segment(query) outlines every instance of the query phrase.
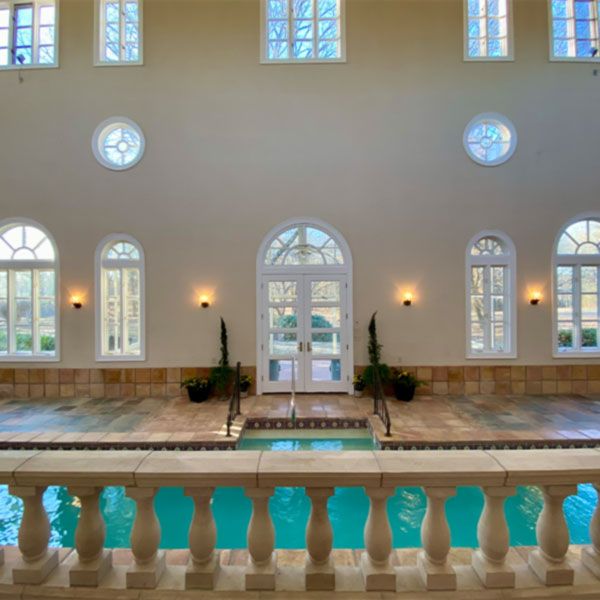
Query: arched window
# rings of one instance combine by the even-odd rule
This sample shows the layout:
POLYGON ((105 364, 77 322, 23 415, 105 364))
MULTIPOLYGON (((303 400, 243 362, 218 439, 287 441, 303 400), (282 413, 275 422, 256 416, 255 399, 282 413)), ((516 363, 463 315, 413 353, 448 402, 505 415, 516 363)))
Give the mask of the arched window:
POLYGON ((21 221, 0 222, 0 361, 25 361, 58 360, 58 310, 57 255, 55 245, 48 233, 39 224, 22 219, 21 221))
POLYGON ((557 239, 554 255, 554 307, 555 315, 554 348, 555 354, 583 355, 600 354, 598 335, 600 317, 598 288, 600 265, 600 216, 592 216, 584 218, 579 217, 563 228, 557 239))
POLYGON ((481 233, 471 240, 467 248, 466 267, 467 302, 467 358, 516 358, 516 305, 515 301, 516 273, 516 255, 514 244, 505 234, 495 231, 481 233))
POLYGON ((96 330, 97 360, 145 360, 144 295, 144 256, 142 247, 135 239, 127 235, 115 234, 107 237, 99 244, 96 254, 96 330))

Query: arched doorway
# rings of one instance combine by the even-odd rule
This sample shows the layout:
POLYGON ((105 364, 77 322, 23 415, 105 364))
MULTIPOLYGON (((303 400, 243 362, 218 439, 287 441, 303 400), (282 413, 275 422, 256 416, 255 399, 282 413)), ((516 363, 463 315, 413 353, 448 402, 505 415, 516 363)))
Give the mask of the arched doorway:
POLYGON ((349 247, 340 233, 326 223, 316 219, 291 219, 274 228, 263 240, 257 258, 257 393, 288 392, 291 385, 293 357, 296 361, 296 388, 297 392, 351 392, 353 364, 352 311, 352 259, 349 247))

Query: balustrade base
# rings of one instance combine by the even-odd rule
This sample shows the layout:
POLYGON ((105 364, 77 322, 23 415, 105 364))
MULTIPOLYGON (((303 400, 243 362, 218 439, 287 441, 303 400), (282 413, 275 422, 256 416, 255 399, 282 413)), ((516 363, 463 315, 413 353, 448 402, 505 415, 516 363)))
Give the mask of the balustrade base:
POLYGON ((110 570, 112 566, 112 552, 108 550, 104 550, 99 558, 89 563, 84 563, 80 562, 77 552, 73 551, 65 561, 65 565, 69 567, 69 582, 72 587, 97 587, 102 579, 110 570))
POLYGON ((153 561, 144 565, 140 565, 134 562, 126 574, 126 587, 130 589, 152 589, 156 588, 160 579, 164 572, 166 564, 166 555, 164 551, 159 551, 153 561))
POLYGON ((13 580, 14 584, 23 584, 38 585, 42 583, 48 576, 59 564, 59 555, 58 550, 52 549, 48 549, 45 555, 36 561, 32 562, 25 562, 22 557, 17 558, 14 564, 12 572, 13 580))
POLYGON ((387 565, 377 565, 372 562, 366 552, 361 555, 361 569, 366 591, 396 591, 396 572, 389 562, 387 565))
POLYGON ((574 579, 574 572, 567 560, 557 563, 551 562, 542 555, 539 549, 535 549, 529 555, 529 565, 541 582, 548 586, 573 585, 574 579))
POLYGON ((507 589, 515 587, 515 572, 505 563, 501 564, 493 563, 486 558, 479 549, 472 554, 472 566, 477 575, 485 587, 489 589, 507 589))
POLYGON ((326 564, 320 565, 315 565, 307 556, 305 567, 305 586, 307 591, 331 591, 335 590, 335 570, 333 560, 330 556, 326 564))
POLYGON ((214 552, 210 561, 204 564, 196 564, 190 556, 185 575, 185 589, 191 589, 210 590, 214 589, 220 569, 220 556, 218 552, 214 552))
POLYGON ((428 591, 452 591, 457 589, 457 578, 454 569, 446 563, 441 565, 433 563, 429 560, 424 552, 420 552, 417 557, 417 564, 420 576, 428 591))
POLYGON ((256 565, 252 560, 249 556, 245 574, 245 589, 249 591, 271 591, 275 590, 276 575, 277 569, 277 556, 274 551, 268 564, 260 565, 256 565))
POLYGON ((581 558, 582 562, 595 576, 600 578, 600 555, 595 551, 593 547, 586 547, 582 549, 581 558))

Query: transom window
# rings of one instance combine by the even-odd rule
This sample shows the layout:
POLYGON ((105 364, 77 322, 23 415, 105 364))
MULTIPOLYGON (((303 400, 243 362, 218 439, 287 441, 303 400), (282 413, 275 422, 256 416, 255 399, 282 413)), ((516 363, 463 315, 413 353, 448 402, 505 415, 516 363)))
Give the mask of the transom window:
POLYGON ((472 240, 468 247, 467 258, 467 358, 497 358, 501 356, 512 358, 516 356, 515 347, 516 329, 515 316, 515 251, 511 239, 499 232, 482 233, 472 240))
POLYGON ((10 223, 0 227, 0 360, 56 360, 58 355, 57 324, 57 286, 56 251, 53 243, 45 232, 35 225, 27 223, 10 223))
POLYGON ((0 0, 0 68, 16 68, 41 66, 48 67, 56 66, 58 62, 57 50, 56 19, 56 0, 31 0, 27 2, 0 0))
POLYGON ((99 163, 109 169, 119 171, 128 169, 136 165, 142 159, 145 148, 145 139, 143 133, 138 125, 129 119, 122 117, 116 117, 105 120, 97 127, 92 138, 92 150, 99 163))
POLYGON ((263 0, 263 23, 264 30, 262 58, 263 62, 315 62, 340 61, 344 59, 343 29, 344 21, 344 0, 263 0))
POLYGON ((97 300, 97 360, 144 360, 144 263, 143 252, 138 242, 128 236, 111 236, 101 243, 97 252, 96 278, 97 300))
POLYGON ((598 282, 600 274, 600 217, 580 220, 566 227, 558 239, 555 256, 554 290, 555 294, 555 352, 559 354, 600 354, 600 349, 598 336, 600 319, 598 282))
POLYGON ((344 265, 343 253, 336 241, 325 231, 310 225, 296 225, 277 235, 270 244, 266 252, 264 264, 268 266, 295 266, 344 265))
POLYGON ((517 140, 517 135, 513 124, 505 116, 495 113, 483 113, 473 118, 466 127, 463 136, 463 145, 469 157, 475 162, 483 166, 496 166, 504 163, 510 159, 516 150, 517 140))
POLYGON ((552 37, 551 50, 551 57, 556 60, 599 60, 600 39, 599 30, 599 0, 550 0, 551 12, 551 33, 552 37))
POLYGON ((512 59, 512 5, 511 0, 465 0, 465 50, 464 55, 466 60, 503 60, 512 59))
POLYGON ((96 56, 96 64, 103 65, 130 65, 141 64, 143 60, 142 31, 142 0, 96 0, 97 21, 96 28, 97 33, 96 56))

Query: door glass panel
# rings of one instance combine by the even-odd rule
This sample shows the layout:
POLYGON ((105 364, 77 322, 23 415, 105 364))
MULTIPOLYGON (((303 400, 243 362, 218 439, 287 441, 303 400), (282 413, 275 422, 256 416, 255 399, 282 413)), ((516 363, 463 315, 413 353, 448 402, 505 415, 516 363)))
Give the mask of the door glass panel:
POLYGON ((598 348, 598 321, 594 322, 583 322, 582 327, 582 348, 598 348))
POLYGON ((297 338, 297 334, 293 333, 271 333, 269 337, 269 351, 271 355, 282 356, 289 356, 297 354, 297 347, 298 343, 297 338))
POLYGON ((583 266, 581 268, 581 289, 582 293, 597 293, 597 279, 598 271, 597 267, 583 266))
POLYGON ((298 300, 297 281, 272 281, 268 283, 268 292, 269 302, 274 303, 279 303, 294 302, 298 300))
POLYGON ((598 318, 598 296, 595 294, 584 294, 581 298, 581 307, 582 319, 587 320, 594 320, 598 318))
POLYGON ((297 326, 297 312, 295 308, 289 307, 273 307, 269 309, 269 327, 276 329, 295 329, 297 326))
POLYGON ((316 382, 337 382, 341 381, 341 360, 337 359, 333 360, 312 360, 312 368, 311 372, 312 380, 316 382))
POLYGON ((483 352, 484 348, 484 334, 483 323, 474 321, 471 325, 471 348, 472 352, 483 352))
POLYGON ((557 269, 557 288, 558 292, 572 292, 573 288, 573 267, 559 266, 557 269))
POLYGON ((312 329, 335 328, 339 328, 341 323, 341 309, 338 307, 312 307, 311 323, 312 329))
MULTIPOLYGON (((291 382, 292 376, 292 360, 269 360, 269 382, 291 382)), ((296 380, 298 380, 298 364, 296 361, 296 380)))
POLYGON ((572 322, 562 322, 558 324, 558 348, 573 348, 573 326, 572 322))
POLYGON ((316 355, 339 355, 341 352, 341 338, 340 333, 312 333, 312 352, 316 355))
POLYGON ((313 281, 311 284, 311 298, 312 302, 323 302, 340 303, 340 292, 341 286, 339 281, 313 281))
POLYGON ((15 273, 15 284, 16 326, 15 330, 16 344, 16 351, 19 353, 31 353, 33 349, 33 329, 32 331, 33 319, 32 286, 32 271, 19 271, 15 273))
POLYGON ((504 289, 505 267, 492 267, 492 294, 504 294, 504 289))
POLYGON ((484 281, 485 267, 472 267, 471 274, 471 288, 472 294, 484 294, 484 281))
POLYGON ((557 296, 558 312, 558 320, 571 320, 573 317, 573 296, 569 294, 560 294, 557 296))

